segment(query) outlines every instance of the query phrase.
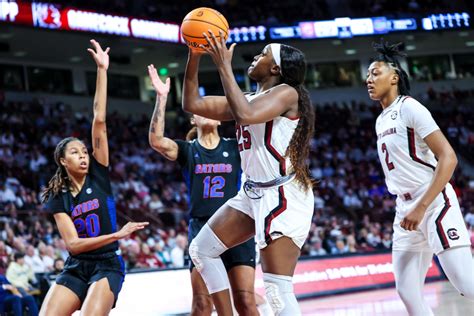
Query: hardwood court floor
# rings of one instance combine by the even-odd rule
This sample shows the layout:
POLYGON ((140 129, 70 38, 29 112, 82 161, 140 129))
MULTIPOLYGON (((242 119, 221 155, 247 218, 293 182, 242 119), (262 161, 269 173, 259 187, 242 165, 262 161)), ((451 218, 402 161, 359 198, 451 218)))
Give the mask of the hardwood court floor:
MULTIPOLYGON (((359 316, 378 315, 397 316, 408 315, 394 288, 385 289, 362 292, 351 294, 339 295, 321 298, 317 299, 305 300, 299 302, 303 315, 340 316, 359 316)), ((474 315, 474 302, 467 299, 459 295, 449 282, 443 281, 425 284, 425 299, 432 308, 436 316, 463 316, 474 315)))

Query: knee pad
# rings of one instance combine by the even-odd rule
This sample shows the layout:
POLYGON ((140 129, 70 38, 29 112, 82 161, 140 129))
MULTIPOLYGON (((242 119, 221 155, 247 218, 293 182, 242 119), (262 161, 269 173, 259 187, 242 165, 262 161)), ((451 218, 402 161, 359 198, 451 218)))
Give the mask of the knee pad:
POLYGON ((189 247, 189 254, 197 270, 197 271, 201 272, 203 268, 203 258, 217 258, 224 252, 228 249, 222 242, 215 234, 212 230, 208 224, 205 224, 202 228, 198 234, 192 241, 189 247))
POLYGON ((215 234, 210 227, 206 224, 192 241, 189 247, 189 254, 197 270, 201 275, 207 287, 210 294, 224 290, 229 288, 229 283, 226 270, 222 261, 219 256, 228 249, 215 234))
POLYGON ((263 273, 263 277, 267 300, 275 315, 300 315, 300 312, 298 304, 294 295, 294 293, 292 281, 292 277, 288 276, 278 275, 267 273, 263 273))

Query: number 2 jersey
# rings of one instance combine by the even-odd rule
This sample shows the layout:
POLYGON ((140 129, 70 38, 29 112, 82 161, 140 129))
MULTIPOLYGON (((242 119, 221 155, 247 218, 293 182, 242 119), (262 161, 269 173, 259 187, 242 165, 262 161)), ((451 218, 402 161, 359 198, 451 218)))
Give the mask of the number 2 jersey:
POLYGON ((207 218, 212 216, 217 210, 221 206, 229 199, 235 196, 240 188, 241 184, 241 176, 240 159, 236 139, 220 138, 219 144, 213 149, 207 149, 200 145, 197 139, 191 141, 175 140, 179 147, 177 160, 182 168, 182 172, 187 186, 189 195, 190 213, 191 217, 196 218, 207 218))
MULTIPOLYGON (((102 165, 95 159, 93 155, 90 155, 90 163, 88 172, 83 186, 79 193, 74 198, 69 191, 63 191, 56 195, 50 197, 45 207, 49 211, 53 213, 65 213, 69 215, 75 226, 77 233, 80 238, 87 238, 110 234, 116 232, 116 209, 111 187, 108 168, 102 165)), ((118 250, 118 242, 114 242, 95 250, 77 255, 77 258, 101 254, 118 250)))
POLYGON ((433 153, 423 139, 439 128, 430 112, 421 104, 413 98, 406 96, 399 96, 389 107, 385 108, 376 120, 377 147, 379 158, 385 175, 385 179, 389 192, 395 195, 402 196, 418 190, 419 188, 429 184, 433 177, 435 169, 437 165, 437 161, 433 153))

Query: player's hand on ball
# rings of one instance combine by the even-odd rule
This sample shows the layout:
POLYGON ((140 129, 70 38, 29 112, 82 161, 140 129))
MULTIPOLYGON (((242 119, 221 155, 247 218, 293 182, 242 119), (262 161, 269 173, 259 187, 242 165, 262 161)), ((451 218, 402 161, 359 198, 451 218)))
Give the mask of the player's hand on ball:
POLYGON ((223 31, 219 31, 219 40, 211 30, 209 30, 208 33, 202 33, 208 43, 209 47, 205 47, 204 45, 200 45, 200 48, 207 52, 210 55, 217 67, 230 66, 232 61, 233 53, 236 43, 233 44, 227 49, 226 42, 223 31))
POLYGON ((129 222, 124 226, 116 233, 116 237, 119 239, 121 239, 126 237, 132 233, 138 230, 145 228, 149 223, 150 222, 129 222))
POLYGON ((161 80, 158 74, 156 69, 153 64, 152 64, 148 66, 148 73, 152 84, 158 96, 167 96, 170 90, 170 77, 166 78, 166 80, 164 84, 162 80, 161 80))
POLYGON ((416 230, 423 219, 423 218, 425 214, 425 209, 422 208, 417 206, 402 220, 400 224, 402 228, 406 229, 404 230, 412 231, 416 230))
POLYGON ((110 47, 107 47, 105 51, 104 51, 99 43, 93 39, 89 41, 94 49, 90 48, 87 49, 92 56, 98 67, 99 68, 107 70, 109 65, 109 57, 108 52, 110 51, 110 47))

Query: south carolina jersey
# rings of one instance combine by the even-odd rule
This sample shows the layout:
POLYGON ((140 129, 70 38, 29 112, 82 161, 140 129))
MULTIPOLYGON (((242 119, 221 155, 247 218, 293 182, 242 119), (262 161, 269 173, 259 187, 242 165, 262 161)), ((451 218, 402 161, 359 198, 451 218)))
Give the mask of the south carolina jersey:
POLYGON ((217 147, 213 149, 207 149, 200 145, 197 139, 190 141, 176 140, 179 149, 177 161, 181 165, 183 175, 185 179, 189 194, 190 212, 191 217, 200 218, 204 218, 212 216, 215 212, 221 206, 230 198, 236 195, 240 188, 241 178, 240 158, 238 152, 236 139, 221 138, 217 147))
MULTIPOLYGON (((266 182, 289 174, 294 170, 289 157, 285 157, 287 149, 298 123, 299 119, 290 119, 285 117, 279 116, 265 123, 254 124, 250 125, 236 125, 236 130, 239 150, 242 162, 242 168, 245 175, 249 180, 260 182, 266 182)), ((246 95, 248 102, 259 96, 259 94, 246 95)))
MULTIPOLYGON (((87 238, 96 237, 109 234, 116 232, 116 209, 111 187, 108 168, 102 165, 91 155, 89 170, 82 188, 74 198, 70 191, 65 190, 54 196, 50 197, 45 207, 48 210, 54 213, 64 213, 68 214, 73 222, 79 238, 87 238)), ((95 250, 74 256, 77 258, 93 255, 101 254, 118 250, 118 243, 114 242, 95 250)))
POLYGON ((403 196, 420 188, 430 183, 433 177, 437 162, 436 158, 423 139, 439 128, 430 112, 421 104, 413 98, 405 96, 399 96, 389 107, 385 108, 379 116, 376 121, 377 146, 379 158, 385 175, 386 182, 389 192, 395 195, 403 196))

